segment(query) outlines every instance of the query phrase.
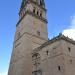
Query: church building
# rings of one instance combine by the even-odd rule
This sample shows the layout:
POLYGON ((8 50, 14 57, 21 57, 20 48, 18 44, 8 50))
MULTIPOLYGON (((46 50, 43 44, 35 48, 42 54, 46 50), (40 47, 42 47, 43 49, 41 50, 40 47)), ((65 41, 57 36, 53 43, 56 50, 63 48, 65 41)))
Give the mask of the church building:
POLYGON ((47 26, 46 11, 47 11, 45 7, 45 3, 44 0, 22 0, 22 1, 19 13, 19 20, 17 24, 16 25, 16 31, 14 40, 13 49, 11 57, 10 64, 9 68, 8 75, 75 75, 75 41, 73 41, 73 40, 69 38, 64 36, 65 35, 60 34, 52 39, 50 41, 48 38, 47 26))

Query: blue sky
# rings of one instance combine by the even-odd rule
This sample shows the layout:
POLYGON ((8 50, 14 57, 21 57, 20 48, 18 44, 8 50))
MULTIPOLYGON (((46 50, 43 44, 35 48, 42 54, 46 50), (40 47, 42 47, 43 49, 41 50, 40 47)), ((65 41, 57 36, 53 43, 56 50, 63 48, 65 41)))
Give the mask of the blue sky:
MULTIPOLYGON (((16 26, 16 24, 18 20, 18 14, 21 2, 21 0, 1 0, 0 3, 0 75, 1 75, 2 72, 2 75, 6 74, 7 70, 8 72, 9 63, 11 55, 13 45, 14 37, 16 26)), ((49 38, 51 38, 57 35, 61 32, 63 32, 63 34, 73 33, 73 30, 75 33, 75 0, 45 0, 46 4, 47 14, 48 26, 48 30, 49 38)), ((75 34, 73 37, 75 38, 75 34)))

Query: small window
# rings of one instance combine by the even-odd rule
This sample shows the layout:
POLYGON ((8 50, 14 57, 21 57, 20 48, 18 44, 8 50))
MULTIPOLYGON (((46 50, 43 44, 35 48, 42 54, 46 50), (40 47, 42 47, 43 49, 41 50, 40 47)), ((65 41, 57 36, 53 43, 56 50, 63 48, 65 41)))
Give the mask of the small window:
POLYGON ((58 68, 59 72, 61 69, 59 65, 58 68))
POLYGON ((71 48, 69 47, 68 46, 68 51, 71 52, 71 48))
POLYGON ((49 51, 46 51, 47 56, 49 53, 49 51))
POLYGON ((40 17, 42 17, 42 11, 40 14, 40 17))

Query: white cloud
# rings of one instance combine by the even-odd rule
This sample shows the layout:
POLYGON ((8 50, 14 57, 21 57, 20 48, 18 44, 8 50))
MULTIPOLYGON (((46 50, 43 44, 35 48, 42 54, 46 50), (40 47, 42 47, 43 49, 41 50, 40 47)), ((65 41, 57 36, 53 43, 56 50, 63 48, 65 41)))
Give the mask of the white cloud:
POLYGON ((63 31, 63 33, 66 37, 67 36, 72 39, 75 40, 75 29, 67 29, 63 31))
POLYGON ((67 36, 72 39, 75 40, 75 13, 72 17, 71 15, 71 22, 69 27, 62 32, 62 35, 63 33, 66 37, 67 36))

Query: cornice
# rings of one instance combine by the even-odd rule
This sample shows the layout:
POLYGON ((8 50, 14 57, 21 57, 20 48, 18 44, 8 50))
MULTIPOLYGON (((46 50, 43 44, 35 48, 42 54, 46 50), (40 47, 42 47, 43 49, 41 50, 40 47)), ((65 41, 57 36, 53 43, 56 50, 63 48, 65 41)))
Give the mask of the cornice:
POLYGON ((28 14, 38 19, 39 19, 45 23, 49 23, 47 21, 47 19, 45 19, 42 17, 38 16, 38 15, 33 13, 29 11, 26 11, 26 12, 22 18, 20 19, 16 25, 16 27, 17 27, 24 17, 28 14))
MULTIPOLYGON (((13 42, 15 43, 19 40, 20 40, 23 35, 24 37, 24 34, 27 34, 37 38, 41 38, 39 39, 47 41, 46 39, 33 34, 32 33, 24 32, 18 39, 13 42)), ((39 45, 41 45, 40 43, 39 45)))
POLYGON ((33 52, 35 52, 40 51, 40 50, 48 45, 49 45, 55 42, 60 40, 64 40, 70 43, 75 45, 75 41, 71 39, 70 38, 65 36, 61 34, 62 35, 59 35, 48 41, 43 44, 39 47, 33 50, 33 52))

